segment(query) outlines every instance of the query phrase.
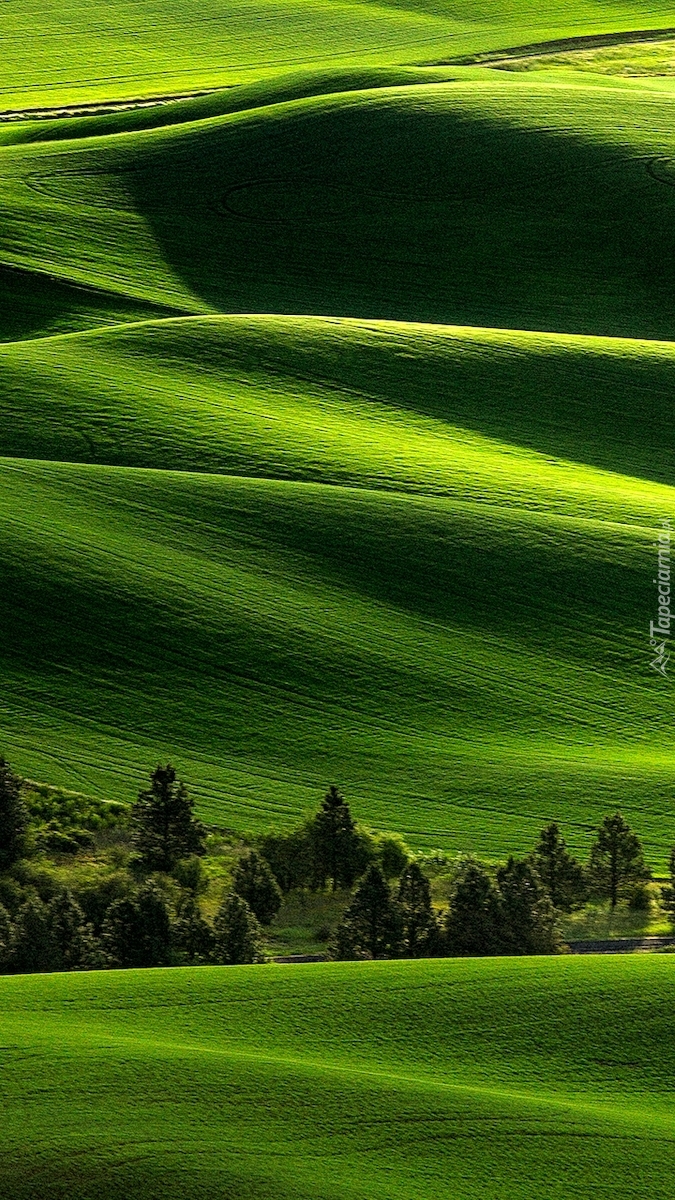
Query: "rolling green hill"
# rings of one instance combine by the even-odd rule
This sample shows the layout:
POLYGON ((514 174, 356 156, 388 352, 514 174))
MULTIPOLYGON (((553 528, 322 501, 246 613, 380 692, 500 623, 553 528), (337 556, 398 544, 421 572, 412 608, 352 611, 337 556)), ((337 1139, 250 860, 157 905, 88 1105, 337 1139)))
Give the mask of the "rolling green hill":
POLYGON ((3 1143, 3 1191, 14 1200, 154 1197, 301 1198, 423 1200, 437 1196, 565 1200, 610 1194, 622 1200, 646 1195, 665 1200, 672 1191, 672 964, 666 957, 629 959, 491 960, 323 965, 319 967, 211 968, 0 979, 6 1113, 3 1143))
MULTIPOLYGON (((662 868, 675 833, 669 822, 673 765, 672 688, 649 669, 648 625, 656 610, 654 533, 673 512, 672 401, 675 342, 673 80, 609 76, 531 54, 534 71, 467 64, 468 59, 501 52, 554 40, 669 29, 669 7, 656 4, 413 4, 211 5, 197 13, 163 2, 39 8, 39 40, 25 34, 36 13, 9 0, 3 10, 2 109, 44 110, 0 123, 0 519, 3 546, 2 749, 21 773, 101 796, 128 800, 158 756, 175 760, 209 819, 249 831, 294 823, 335 779, 365 822, 402 831, 413 843, 497 855, 528 848, 544 821, 559 817, 581 850, 602 813, 619 804, 644 836, 653 866, 662 868)), ((647 51, 620 43, 623 66, 647 51)))
POLYGON ((57 0, 5 0, 1 35, 3 73, 0 94, 6 109, 126 97, 168 95, 226 85, 296 66, 339 65, 356 61, 371 64, 417 63, 582 33, 604 33, 616 30, 672 27, 673 7, 665 0, 549 0, 543 5, 537 0, 460 0, 452 4, 444 0, 308 0, 249 0, 235 7, 230 0, 212 0, 198 11, 176 0, 112 0, 105 8, 91 0, 70 0, 66 12, 57 0))

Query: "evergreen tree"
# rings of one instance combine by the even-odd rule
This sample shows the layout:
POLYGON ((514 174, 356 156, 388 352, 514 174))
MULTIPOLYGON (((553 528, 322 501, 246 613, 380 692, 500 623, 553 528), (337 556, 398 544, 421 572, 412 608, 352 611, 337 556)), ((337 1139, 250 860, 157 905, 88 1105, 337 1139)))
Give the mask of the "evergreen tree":
POLYGON ((24 847, 24 841, 29 823, 29 813, 20 795, 20 780, 11 770, 4 758, 0 757, 0 870, 5 870, 20 858, 24 847))
POLYGON ((548 891, 554 907, 560 911, 569 912, 584 901, 586 890, 583 868, 569 852, 565 840, 561 835, 557 823, 553 822, 542 830, 532 857, 534 866, 541 881, 548 891))
POLYGON ((334 892, 339 887, 350 888, 365 869, 369 856, 362 838, 358 831, 348 805, 336 787, 331 786, 325 796, 320 810, 312 822, 311 833, 318 874, 322 882, 327 878, 331 879, 334 892))
POLYGON ((81 908, 67 889, 56 895, 47 906, 52 939, 55 949, 57 968, 61 970, 75 969, 81 965, 86 937, 85 929, 86 925, 84 914, 81 908))
POLYGON ((561 939, 557 922, 557 915, 551 899, 529 862, 510 857, 506 865, 497 870, 497 883, 501 900, 501 939, 507 952, 520 954, 546 954, 558 952, 561 947, 561 939))
POLYGON ((144 866, 149 870, 170 872, 179 860, 192 855, 202 856, 205 852, 205 828, 193 815, 193 803, 184 784, 177 781, 175 769, 170 764, 165 767, 158 766, 152 775, 150 788, 141 791, 131 813, 132 842, 144 866))
POLYGON ((380 868, 372 863, 361 880, 336 932, 336 956, 341 958, 360 957, 366 954, 373 958, 393 957, 399 953, 401 946, 401 916, 380 868))
POLYGON ((445 931, 447 952, 451 955, 490 955, 502 953, 505 948, 503 932, 503 917, 501 909, 501 898, 498 891, 486 870, 475 862, 468 861, 463 866, 455 882, 446 919, 445 931))
POLYGON ((171 939, 171 923, 168 908, 162 892, 154 885, 150 883, 143 886, 130 896, 116 901, 110 906, 103 924, 101 940, 112 965, 123 967, 149 967, 166 965, 170 959, 171 939))
POLYGON ((0 973, 5 972, 9 969, 12 940, 12 925, 10 916, 6 908, 0 903, 0 973))
POLYGON ((595 892, 609 898, 612 909, 615 908, 621 893, 626 886, 648 880, 650 873, 645 863, 640 841, 619 812, 611 816, 606 816, 598 830, 596 840, 591 849, 589 868, 590 880, 595 892))
POLYGON ((234 875, 232 890, 246 901, 257 920, 264 925, 269 925, 281 906, 282 902, 282 894, 278 884, 266 860, 255 851, 250 851, 239 860, 234 875))
POLYGON ((58 951, 52 935, 50 915, 48 908, 37 896, 31 896, 22 904, 17 913, 12 932, 9 957, 10 969, 17 973, 49 972, 58 969, 59 964, 58 951))
POLYGON ((664 906, 671 916, 671 922, 675 922, 675 845, 671 850, 669 862, 670 885, 661 889, 662 899, 664 906))
POLYGON ((263 961, 261 934, 260 926, 245 900, 235 893, 230 893, 223 902, 216 916, 214 923, 215 948, 214 957, 216 962, 227 965, 249 964, 263 961))
POLYGON ((438 928, 431 902, 430 883, 417 863, 413 861, 406 866, 401 875, 398 889, 397 898, 401 924, 401 945, 403 954, 407 957, 416 958, 435 954, 438 947, 438 928))
POLYGON ((197 899, 194 894, 188 894, 180 905, 177 919, 174 925, 173 935, 174 943, 185 955, 189 964, 204 963, 210 961, 212 955, 214 943, 214 937, 212 929, 202 915, 197 899))

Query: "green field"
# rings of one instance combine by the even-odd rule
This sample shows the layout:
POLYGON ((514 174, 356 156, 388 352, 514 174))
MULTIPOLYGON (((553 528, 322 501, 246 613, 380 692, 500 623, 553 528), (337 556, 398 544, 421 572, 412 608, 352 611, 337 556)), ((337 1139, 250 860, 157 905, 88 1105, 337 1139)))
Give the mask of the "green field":
POLYGON ((295 824, 334 780, 365 823, 402 832, 413 846, 501 855, 529 848, 543 823, 557 817, 580 853, 604 812, 619 805, 643 837, 652 867, 662 871, 672 842, 673 688, 649 668, 648 627, 656 608, 654 533, 673 512, 675 165, 668 4, 532 3, 229 3, 213 0, 197 14, 167 0, 29 7, 6 0, 0 42, 0 526, 3 539, 1 749, 21 774, 104 798, 130 800, 157 758, 174 759, 208 820, 248 832, 295 824), (589 50, 570 49, 566 38, 593 38, 589 50))
POLYGON ((625 959, 518 959, 122 972, 4 978, 0 980, 5 1112, 2 1158, 3 1194, 15 1200, 88 1200, 93 1196, 281 1200, 394 1200, 482 1200, 599 1197, 668 1199, 672 1193, 673 1120, 672 962, 667 956, 625 959))

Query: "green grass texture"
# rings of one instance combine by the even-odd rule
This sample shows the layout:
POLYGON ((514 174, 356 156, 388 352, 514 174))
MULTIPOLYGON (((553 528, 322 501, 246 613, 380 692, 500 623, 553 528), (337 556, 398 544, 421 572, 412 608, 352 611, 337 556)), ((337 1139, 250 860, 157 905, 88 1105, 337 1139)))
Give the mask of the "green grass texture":
MULTIPOLYGON (((0 121, 0 520, 3 547, 1 749, 24 775, 105 798, 130 800, 158 758, 174 760, 208 820, 251 832, 296 823, 336 781, 366 824, 399 830, 415 845, 500 855, 529 848, 543 823, 557 817, 580 852, 605 811, 620 806, 643 835, 652 865, 662 870, 672 841, 673 689, 649 669, 648 626, 656 611, 654 536, 674 509, 672 388, 675 365, 675 145, 672 80, 575 71, 572 60, 533 72, 466 64, 469 58, 552 39, 669 29, 666 4, 552 3, 228 4, 213 0, 197 14, 167 1, 28 7, 7 0, 3 8, 1 107, 25 118, 0 121), (167 103, 92 112, 97 103, 162 95, 167 103)), ((647 52, 621 45, 627 63, 647 52)))
POLYGON ((4 1069, 3 1194, 13 1200, 88 1200, 94 1194, 124 1200, 221 1197, 225 1200, 427 1200, 441 1198, 586 1200, 590 1196, 667 1199, 672 1193, 673 1118, 672 965, 666 957, 474 960, 96 973, 0 979, 4 1069))
POLYGON ((116 98, 176 94, 227 85, 288 68, 343 65, 355 61, 376 65, 413 64, 581 33, 605 33, 613 30, 663 28, 672 25, 673 11, 667 0, 455 0, 268 0, 211 0, 197 10, 177 0, 111 0, 105 7, 91 0, 70 0, 66 8, 55 0, 4 0, 1 39, 0 105, 8 109, 116 98))

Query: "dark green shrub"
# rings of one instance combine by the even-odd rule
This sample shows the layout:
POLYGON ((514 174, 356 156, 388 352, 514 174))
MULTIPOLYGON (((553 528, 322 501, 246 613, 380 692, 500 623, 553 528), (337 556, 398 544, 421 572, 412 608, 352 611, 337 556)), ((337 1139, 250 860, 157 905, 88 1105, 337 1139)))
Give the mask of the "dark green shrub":
POLYGON ((0 870, 5 870, 18 860, 24 852, 26 835, 29 823, 29 814, 20 792, 20 780, 11 770, 4 758, 0 757, 0 870))
POLYGON ((190 893, 185 898, 179 908, 178 915, 173 928, 173 943, 189 964, 207 963, 211 960, 214 948, 214 932, 201 913, 196 897, 190 893))
POLYGON ((214 958, 217 963, 228 965, 251 964, 263 961, 262 945, 260 926, 245 900, 235 893, 230 893, 223 902, 214 920, 214 958))
POLYGON ((265 858, 255 851, 250 851, 239 860, 234 874, 232 890, 244 899, 258 921, 264 925, 269 925, 281 906, 282 894, 277 882, 265 858))
POLYGON ((171 923, 168 908, 163 894, 154 884, 148 883, 126 898, 114 901, 109 908, 102 927, 101 937, 102 945, 112 964, 121 967, 148 967, 165 965, 169 962, 171 947, 171 923))
POLYGON ((402 875, 410 860, 410 853, 403 840, 396 835, 390 834, 385 834, 376 839, 375 846, 375 851, 379 865, 385 878, 389 881, 402 875))

